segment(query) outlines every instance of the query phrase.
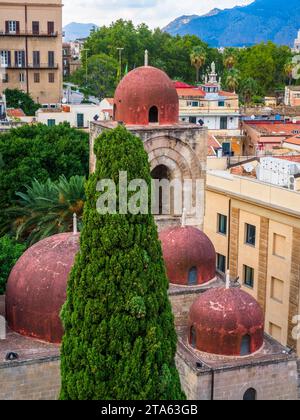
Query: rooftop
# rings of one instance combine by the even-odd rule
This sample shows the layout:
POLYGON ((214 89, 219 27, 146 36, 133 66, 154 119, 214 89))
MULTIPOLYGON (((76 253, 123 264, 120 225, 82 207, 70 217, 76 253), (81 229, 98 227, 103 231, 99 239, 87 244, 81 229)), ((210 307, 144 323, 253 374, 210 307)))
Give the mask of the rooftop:
POLYGON ((279 121, 271 120, 273 121, 250 121, 244 122, 245 129, 249 126, 254 129, 258 132, 263 135, 271 135, 269 134, 278 135, 282 134, 285 135, 300 134, 300 122, 295 123, 279 121))

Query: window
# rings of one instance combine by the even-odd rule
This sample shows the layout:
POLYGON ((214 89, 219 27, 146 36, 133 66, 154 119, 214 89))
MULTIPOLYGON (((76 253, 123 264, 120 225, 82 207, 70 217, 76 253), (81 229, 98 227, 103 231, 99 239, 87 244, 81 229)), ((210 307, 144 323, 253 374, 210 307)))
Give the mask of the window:
POLYGON ((32 24, 32 31, 33 35, 39 35, 40 30, 40 26, 38 21, 33 21, 32 24))
POLYGON ((276 301, 280 303, 283 303, 284 289, 284 282, 276 278, 272 277, 271 282, 271 298, 276 301))
POLYGON ((35 68, 39 68, 40 66, 40 52, 38 51, 33 51, 33 65, 35 68))
POLYGON ((54 51, 49 51, 48 54, 48 64, 49 68, 53 68, 54 67, 54 63, 55 59, 54 60, 55 55, 54 51))
POLYGON ((24 68, 25 66, 25 51, 15 51, 15 63, 16 67, 20 68, 24 68))
POLYGON ((34 73, 34 83, 40 83, 40 73, 34 73))
POLYGON ((242 339, 240 353, 241 356, 246 356, 250 354, 251 354, 251 337, 249 335, 245 335, 242 339))
POLYGON ((225 101, 219 101, 218 104, 219 107, 225 107, 225 101))
POLYGON ((196 124, 197 122, 197 118, 195 117, 189 117, 189 122, 192 124, 196 124))
POLYGON ((0 67, 9 67, 11 64, 11 52, 7 50, 1 50, 0 53, 0 67))
POLYGON ((20 31, 20 22, 18 21, 13 20, 11 21, 6 21, 6 25, 5 23, 6 29, 6 33, 13 34, 18 34, 20 31))
POLYGON ((158 108, 155 106, 154 106, 150 108, 149 113, 149 123, 158 123, 159 121, 158 108))
POLYGON ((54 119, 48 119, 47 123, 48 127, 52 127, 56 125, 56 120, 54 119))
POLYGON ((9 81, 9 77, 7 73, 3 73, 5 74, 2 74, 2 83, 8 83, 9 81))
POLYGON ((19 79, 20 83, 24 83, 25 81, 25 74, 24 73, 20 73, 19 75, 19 79))
POLYGON ((246 236, 245 240, 246 244, 250 245, 255 246, 256 242, 256 227, 252 225, 248 224, 246 224, 246 236))
POLYGON ((218 233, 225 235, 227 234, 227 216, 220 214, 218 214, 218 233))
POLYGON ((248 287, 253 288, 254 286, 254 269, 248 266, 244 265, 244 284, 248 287))
POLYGON ((48 31, 48 35, 54 35, 55 32, 54 27, 54 23, 53 21, 49 21, 47 25, 48 31))
POLYGON ((55 81, 55 77, 54 73, 49 73, 48 77, 49 83, 54 83, 55 81))
POLYGON ((188 285, 192 286, 193 285, 197 285, 198 281, 198 274, 197 269, 196 267, 192 267, 189 271, 188 276, 188 285))
POLYGON ((286 254, 286 237, 279 235, 274 233, 273 238, 273 255, 277 256, 281 258, 285 258, 286 254))
POLYGON ((227 117, 221 117, 220 120, 220 129, 223 130, 221 129, 226 130, 228 127, 228 121, 227 117))
POLYGON ((225 273, 226 269, 226 258, 225 256, 221 254, 217 254, 217 270, 221 272, 221 273, 225 273))
POLYGON ((197 344, 197 335, 195 327, 192 326, 190 330, 190 345, 194 348, 196 348, 197 344))
POLYGON ((78 113, 77 116, 77 128, 83 128, 84 126, 84 114, 80 113, 78 113))
POLYGON ((255 389, 251 388, 247 390, 244 395, 243 398, 244 401, 253 401, 257 400, 257 393, 255 389))
POLYGON ((199 101, 187 101, 187 106, 195 107, 199 107, 199 101))

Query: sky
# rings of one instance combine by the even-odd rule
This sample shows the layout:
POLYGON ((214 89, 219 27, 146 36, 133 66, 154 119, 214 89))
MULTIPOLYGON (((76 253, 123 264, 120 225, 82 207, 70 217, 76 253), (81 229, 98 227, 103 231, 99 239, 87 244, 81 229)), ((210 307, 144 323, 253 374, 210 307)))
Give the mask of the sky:
POLYGON ((120 18, 132 20, 136 24, 143 22, 147 23, 151 28, 162 27, 181 15, 202 14, 206 13, 216 7, 222 9, 229 8, 238 5, 245 5, 250 3, 254 0, 63 0, 64 6, 63 19, 65 25, 71 22, 86 23, 92 23, 99 26, 106 25, 120 18))

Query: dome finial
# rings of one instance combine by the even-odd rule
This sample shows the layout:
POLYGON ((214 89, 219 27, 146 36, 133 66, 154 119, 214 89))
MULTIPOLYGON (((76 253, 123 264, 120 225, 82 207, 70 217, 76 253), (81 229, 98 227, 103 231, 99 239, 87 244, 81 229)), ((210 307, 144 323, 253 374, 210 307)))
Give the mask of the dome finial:
POLYGON ((186 215, 187 211, 186 213, 186 208, 183 208, 182 216, 181 220, 182 228, 185 228, 186 226, 186 219, 187 213, 186 215))
POLYGON ((149 66, 149 54, 148 50, 145 50, 145 55, 144 66, 147 67, 149 66))
POLYGON ((230 278, 230 270, 227 270, 226 275, 226 289, 230 289, 231 285, 230 278))
POLYGON ((73 215, 73 233, 75 236, 78 232, 77 216, 77 215, 75 212, 73 215))

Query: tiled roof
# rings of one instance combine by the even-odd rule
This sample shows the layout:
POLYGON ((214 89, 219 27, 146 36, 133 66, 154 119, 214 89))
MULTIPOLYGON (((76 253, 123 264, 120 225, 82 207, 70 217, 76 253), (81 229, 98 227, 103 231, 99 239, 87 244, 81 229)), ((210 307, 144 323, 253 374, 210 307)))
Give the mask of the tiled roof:
POLYGON ((178 88, 176 89, 179 97, 199 97, 205 97, 205 92, 198 88, 178 88))
POLYGON ((8 117, 15 118, 19 118, 24 117, 26 116, 23 110, 21 109, 15 109, 11 108, 6 110, 8 111, 6 112, 8 117))
POLYGON ((184 89, 182 88, 190 89, 195 88, 195 87, 186 83, 179 81, 173 81, 173 84, 176 89, 184 89))
POLYGON ((300 147, 300 137, 299 135, 295 135, 297 136, 291 137, 285 140, 285 143, 293 144, 294 145, 299 145, 300 147))
POLYGON ((291 123, 286 123, 274 121, 268 123, 268 122, 247 121, 245 124, 250 126, 257 130, 259 132, 263 134, 296 134, 295 131, 299 131, 300 134, 300 124, 298 123, 295 124, 291 123))

